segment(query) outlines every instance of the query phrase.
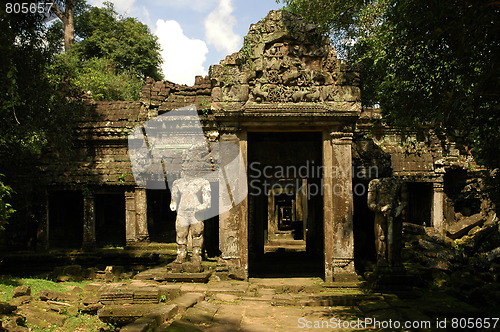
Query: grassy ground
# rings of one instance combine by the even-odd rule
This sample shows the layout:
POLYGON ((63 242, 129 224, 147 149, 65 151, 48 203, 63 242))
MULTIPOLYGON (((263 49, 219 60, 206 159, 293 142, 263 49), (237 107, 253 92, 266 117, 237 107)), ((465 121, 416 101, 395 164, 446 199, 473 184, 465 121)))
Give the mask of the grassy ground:
MULTIPOLYGON (((27 320, 18 325, 24 325, 34 332, 69 332, 77 331, 81 332, 88 331, 113 331, 114 327, 100 321, 97 316, 85 314, 78 311, 76 306, 72 308, 75 310, 65 310, 58 312, 46 312, 45 303, 37 300, 40 290, 48 290, 67 293, 70 293, 72 288, 76 286, 82 289, 93 281, 71 282, 65 282, 59 283, 44 279, 28 278, 18 278, 6 276, 0 276, 0 301, 8 302, 12 297, 15 288, 24 285, 29 285, 31 289, 33 299, 29 304, 23 305, 24 310, 28 309, 33 314, 26 316, 27 320), (52 316, 59 315, 59 319, 54 320, 61 322, 58 324, 53 322, 49 324, 36 314, 39 310, 40 314, 52 316)), ((7 316, 0 318, 4 324, 14 318, 7 316)))
POLYGON ((26 278, 18 278, 6 276, 0 276, 0 301, 9 301, 12 297, 14 289, 19 286, 26 285, 31 286, 32 296, 36 297, 40 290, 48 290, 62 292, 68 292, 68 286, 74 286, 83 287, 93 281, 71 282, 58 283, 48 280, 44 279, 26 278))

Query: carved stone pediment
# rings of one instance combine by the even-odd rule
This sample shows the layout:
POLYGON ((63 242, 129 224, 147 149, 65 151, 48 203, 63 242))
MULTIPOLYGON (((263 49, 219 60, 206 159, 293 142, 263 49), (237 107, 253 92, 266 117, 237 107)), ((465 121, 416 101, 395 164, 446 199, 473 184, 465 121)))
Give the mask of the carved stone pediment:
POLYGON ((290 112, 350 112, 359 113, 361 109, 358 74, 348 68, 337 58, 336 53, 328 38, 322 35, 316 27, 303 21, 300 17, 289 12, 280 10, 270 12, 264 19, 250 27, 248 35, 244 38, 244 46, 240 51, 229 56, 218 65, 211 66, 209 74, 212 86, 212 109, 225 111, 264 112, 268 108, 290 112))

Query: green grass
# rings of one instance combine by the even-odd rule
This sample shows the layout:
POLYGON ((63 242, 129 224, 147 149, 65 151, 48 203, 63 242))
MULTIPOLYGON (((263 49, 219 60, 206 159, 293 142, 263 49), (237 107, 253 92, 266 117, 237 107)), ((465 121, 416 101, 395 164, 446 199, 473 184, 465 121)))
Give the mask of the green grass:
MULTIPOLYGON (((76 311, 72 312, 68 311, 64 311, 60 314, 67 316, 63 326, 52 325, 48 324, 44 326, 38 326, 30 322, 26 322, 26 326, 33 332, 62 332, 85 331, 115 331, 114 326, 105 323, 99 320, 97 316, 80 313, 76 311)), ((18 278, 6 276, 0 276, 0 301, 9 301, 12 297, 15 288, 22 285, 30 285, 33 297, 37 297, 41 290, 48 290, 67 293, 71 291, 66 286, 74 286, 83 287, 93 281, 71 282, 63 282, 59 283, 44 279, 30 278, 18 278)))
POLYGON ((79 329, 82 331, 99 331, 102 329, 105 331, 113 331, 116 329, 111 325, 103 322, 96 316, 84 314, 80 314, 69 318, 65 321, 62 331, 75 331, 79 329))
POLYGON ((40 326, 33 324, 27 323, 26 326, 33 332, 63 332, 86 331, 115 331, 116 329, 113 325, 104 323, 96 316, 85 314, 78 314, 75 316, 71 316, 66 319, 63 326, 52 325, 44 326, 40 326))
POLYGON ((48 290, 62 292, 68 292, 68 288, 64 286, 77 286, 82 287, 91 282, 91 281, 57 283, 49 280, 44 279, 28 278, 20 278, 1 276, 0 279, 0 301, 9 301, 12 297, 15 288, 19 286, 26 285, 30 285, 32 295, 36 296, 41 290, 48 290))

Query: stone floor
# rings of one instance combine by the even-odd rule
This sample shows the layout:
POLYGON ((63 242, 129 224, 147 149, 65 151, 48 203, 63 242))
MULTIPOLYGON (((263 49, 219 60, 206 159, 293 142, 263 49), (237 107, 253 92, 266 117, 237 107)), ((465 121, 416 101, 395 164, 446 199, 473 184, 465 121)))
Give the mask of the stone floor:
MULTIPOLYGON (((125 332, 160 331, 243 331, 247 332, 276 331, 302 331, 306 330, 323 331, 348 331, 352 330, 375 331, 434 331, 441 319, 447 318, 449 325, 451 317, 482 317, 485 313, 467 304, 445 294, 428 291, 424 293, 414 290, 396 294, 388 292, 378 293, 363 291, 361 283, 325 283, 319 278, 257 278, 246 281, 227 280, 223 281, 213 275, 207 283, 183 282, 159 282, 152 280, 134 280, 126 284, 117 284, 125 294, 134 291, 133 299, 138 294, 159 290, 177 295, 168 297, 167 302, 155 304, 152 311, 121 329, 125 332)), ((130 304, 127 311, 134 311, 134 304, 130 304)), ((118 311, 119 305, 106 310, 118 311)), ((113 287, 112 283, 105 287, 113 287)))
MULTIPOLYGON (((332 318, 339 318, 347 320, 356 320, 361 314, 356 308, 344 307, 321 307, 273 306, 270 300, 251 300, 247 299, 233 303, 225 303, 221 301, 204 301, 187 310, 183 317, 172 322, 169 326, 162 327, 156 331, 217 331, 221 332, 238 331, 295 331, 305 330, 301 326, 306 327, 308 323, 327 321, 332 318)), ((324 330, 333 330, 329 328, 324 330)))
POLYGON ((451 317, 481 317, 481 311, 446 295, 429 293, 424 295, 416 293, 397 294, 385 293, 369 293, 361 290, 358 283, 324 283, 320 278, 270 278, 268 279, 251 279, 247 282, 237 281, 211 281, 207 284, 184 284, 180 286, 182 291, 197 292, 205 294, 204 300, 197 303, 158 328, 155 331, 215 331, 219 332, 240 331, 250 332, 273 331, 350 331, 354 330, 373 331, 432 331, 437 330, 436 324, 446 318, 449 329, 451 317), (410 323, 409 328, 403 326, 410 323))

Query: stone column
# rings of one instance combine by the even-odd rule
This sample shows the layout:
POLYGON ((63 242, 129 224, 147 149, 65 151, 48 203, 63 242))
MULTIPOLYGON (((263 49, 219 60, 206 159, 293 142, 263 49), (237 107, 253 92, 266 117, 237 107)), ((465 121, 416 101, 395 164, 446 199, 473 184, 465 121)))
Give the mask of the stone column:
POLYGON ((49 195, 46 190, 41 198, 42 202, 40 208, 38 219, 39 221, 37 231, 37 240, 36 244, 37 250, 47 250, 49 247, 49 195))
POLYGON ((329 132, 323 132, 323 182, 324 194, 323 192, 324 206, 323 208, 324 212, 324 257, 325 281, 329 282, 333 282, 333 252, 334 248, 333 239, 333 235, 334 231, 333 226, 334 219, 333 212, 333 168, 332 170, 333 162, 333 153, 331 137, 329 132))
POLYGON ((136 204, 135 195, 134 191, 125 191, 125 207, 126 211, 125 215, 126 227, 126 244, 132 244, 137 242, 137 233, 136 210, 136 204))
MULTIPOLYGON (((219 247, 221 251, 221 257, 227 264, 229 272, 243 279, 248 279, 248 199, 246 198, 238 204, 234 204, 232 194, 226 195, 221 194, 222 188, 219 189, 219 208, 226 207, 231 207, 228 211, 219 213, 219 247)), ((239 146, 243 159, 244 164, 247 165, 247 140, 246 133, 239 133, 238 136, 234 130, 221 132, 220 141, 221 150, 219 158, 220 160, 220 165, 226 165, 233 161, 234 157, 233 153, 227 153, 224 143, 231 143, 239 146)), ((240 180, 236 178, 226 178, 231 182, 236 182, 240 180)), ((223 182, 219 182, 221 187, 230 185, 223 182)), ((231 187, 235 188, 238 187, 236 183, 232 183, 231 187)), ((219 176, 225 177, 224 173, 219 176)))
POLYGON ((443 182, 433 182, 433 194, 432 211, 431 209, 432 217, 432 226, 441 233, 444 233, 446 230, 444 218, 444 197, 445 199, 444 191, 444 187, 443 182))
MULTIPOLYGON (((136 215, 137 235, 137 240, 140 242, 149 242, 149 236, 147 218, 147 203, 146 188, 135 188, 135 211, 136 215)), ((168 208, 167 206, 163 208, 168 208)))
POLYGON ((93 193, 84 193, 83 199, 84 199, 83 229, 83 245, 82 243, 83 248, 94 248, 96 245, 95 216, 95 198, 93 193))
POLYGON ((274 240, 275 240, 276 234, 277 229, 278 231, 278 223, 277 212, 275 208, 275 193, 271 190, 269 190, 268 193, 268 230, 267 239, 265 239, 265 242, 268 242, 269 239, 274 240))
MULTIPOLYGON (((352 171, 352 133, 346 132, 331 132, 331 173, 333 186, 331 190, 332 194, 332 201, 331 205, 332 213, 331 225, 325 228, 325 245, 327 240, 333 245, 332 250, 332 257, 328 257, 331 261, 325 262, 325 268, 331 264, 333 268, 333 279, 336 281, 354 281, 358 279, 354 268, 354 246, 353 223, 352 171)), ((329 165, 324 165, 328 168, 329 165)))

